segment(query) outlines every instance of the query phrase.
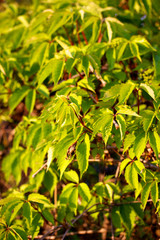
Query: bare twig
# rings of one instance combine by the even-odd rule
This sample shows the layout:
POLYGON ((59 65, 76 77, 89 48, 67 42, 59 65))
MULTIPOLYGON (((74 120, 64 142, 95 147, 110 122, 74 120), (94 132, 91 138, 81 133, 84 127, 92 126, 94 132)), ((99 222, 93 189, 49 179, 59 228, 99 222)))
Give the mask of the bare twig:
POLYGON ((40 169, 37 170, 39 171, 37 171, 32 175, 33 179, 41 170, 47 166, 47 163, 45 163, 45 165, 44 163, 40 169))
MULTIPOLYGON (((94 204, 87 209, 85 210, 73 220, 72 219, 72 224, 73 224, 77 221, 86 213, 92 208, 97 205, 101 204, 102 203, 98 203, 94 204)), ((69 225, 62 238, 62 240, 64 240, 72 226, 70 225, 69 225)))
MULTIPOLYGON (((106 229, 104 228, 102 228, 98 230, 79 230, 81 231, 67 233, 66 237, 67 236, 81 235, 88 234, 101 233, 106 232, 106 229)), ((43 236, 41 235, 38 236, 33 239, 37 239, 41 240, 44 239, 53 240, 57 238, 62 238, 63 236, 64 235, 52 236, 46 236, 44 237, 46 238, 41 238, 45 236, 43 235, 43 236)))

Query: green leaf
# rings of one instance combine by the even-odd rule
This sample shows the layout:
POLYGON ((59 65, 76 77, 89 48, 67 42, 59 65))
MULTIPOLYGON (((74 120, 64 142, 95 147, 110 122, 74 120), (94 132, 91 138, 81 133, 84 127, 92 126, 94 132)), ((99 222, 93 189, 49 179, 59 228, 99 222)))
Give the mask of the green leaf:
POLYGON ((149 131, 149 136, 148 134, 149 138, 149 142, 155 154, 157 159, 158 159, 159 154, 160 150, 160 138, 157 132, 155 131, 149 131))
POLYGON ((36 91, 34 88, 32 91, 31 89, 26 97, 25 101, 25 105, 26 105, 28 112, 29 110, 29 116, 31 114, 34 108, 36 97, 36 91))
POLYGON ((77 208, 78 200, 78 188, 76 187, 74 187, 70 195, 68 202, 70 207, 74 209, 75 208, 76 209, 77 208))
POLYGON ((148 95, 156 101, 155 96, 155 94, 153 90, 150 86, 145 83, 141 83, 140 86, 140 88, 144 90, 148 95))
POLYGON ((43 95, 47 98, 49 98, 49 94, 50 94, 48 89, 45 85, 41 84, 37 89, 37 91, 43 95))
POLYGON ((124 225, 129 233, 130 234, 134 226, 135 220, 136 215, 135 212, 129 204, 123 204, 121 205, 120 206, 120 215, 122 219, 122 221, 124 225))
POLYGON ((78 187, 78 191, 80 195, 82 198, 83 199, 87 202, 89 202, 89 201, 91 197, 90 190, 88 186, 86 186, 88 185, 84 183, 80 183, 78 187))
POLYGON ((14 112, 13 111, 17 106, 23 99, 28 93, 30 89, 29 88, 28 86, 24 86, 20 89, 16 89, 14 93, 13 93, 9 99, 9 100, 10 113, 14 112))
POLYGON ((155 180, 152 184, 151 189, 151 195, 155 208, 156 206, 156 202, 157 204, 159 193, 158 184, 155 180))
POLYGON ((113 193, 113 189, 111 187, 107 182, 105 185, 105 191, 107 195, 107 196, 111 201, 112 199, 113 193))
POLYGON ((12 222, 18 213, 21 208, 22 208, 23 204, 23 202, 19 202, 14 208, 12 211, 12 214, 9 221, 10 221, 10 224, 12 222))
POLYGON ((33 240, 38 234, 40 229, 40 227, 43 223, 42 216, 38 213, 34 214, 34 215, 32 223, 30 230, 30 232, 32 236, 33 240))
POLYGON ((141 199, 143 207, 143 210, 146 206, 147 202, 151 188, 152 184, 152 182, 148 182, 148 184, 147 182, 143 188, 141 195, 141 199))
POLYGON ((136 190, 138 187, 138 174, 135 168, 134 163, 129 164, 126 168, 125 173, 125 178, 129 185, 135 188, 136 190))
POLYGON ((89 62, 88 57, 84 55, 82 58, 82 68, 83 68, 86 75, 88 78, 89 70, 89 62))
POLYGON ((83 174, 87 169, 88 167, 88 161, 90 153, 90 140, 88 134, 86 134, 83 142, 79 142, 76 149, 76 152, 78 164, 80 170, 81 178, 83 174))
POLYGON ((28 197, 28 201, 31 202, 40 203, 44 205, 46 207, 52 207, 52 205, 49 201, 45 196, 38 193, 31 193, 28 197))
POLYGON ((150 110, 146 110, 141 113, 141 114, 143 118, 142 122, 143 124, 144 131, 147 132, 151 126, 155 116, 155 112, 154 112, 150 110))
POLYGON ((133 116, 140 117, 137 113, 132 110, 128 105, 120 105, 118 106, 117 107, 117 114, 123 114, 133 116))
POLYGON ((138 45, 134 42, 131 42, 129 43, 131 51, 134 57, 137 57, 140 62, 142 61, 142 60, 140 56, 138 45))
POLYGON ((120 165, 120 170, 119 175, 123 174, 122 173, 122 172, 127 165, 131 160, 132 159, 127 158, 123 160, 120 165))
POLYGON ((55 189, 58 182, 58 180, 57 176, 54 171, 50 168, 45 174, 44 177, 43 183, 46 188, 50 193, 51 197, 53 197, 53 194, 55 189))
POLYGON ((67 179, 69 181, 76 182, 74 183, 79 183, 79 178, 77 172, 73 170, 68 171, 64 172, 64 176, 66 180, 67 179))
POLYGON ((121 141, 123 139, 126 131, 126 125, 124 117, 120 115, 117 115, 116 118, 117 121, 119 126, 121 137, 121 141))
POLYGON ((25 217, 28 229, 29 228, 30 228, 32 221, 32 211, 30 202, 25 202, 23 205, 23 216, 25 217))
POLYGON ((143 172, 145 168, 145 167, 142 162, 139 161, 139 160, 135 160, 137 161, 134 161, 134 166, 136 170, 141 177, 144 177, 144 181, 145 179, 145 174, 144 176, 143 172))
POLYGON ((108 22, 106 17, 105 22, 107 27, 107 31, 109 43, 110 41, 111 43, 113 31, 112 30, 111 25, 109 21, 108 22))
POLYGON ((128 99, 130 95, 134 89, 135 88, 135 84, 133 82, 129 81, 126 82, 128 83, 121 84, 120 92, 119 101, 119 105, 125 103, 128 99))
POLYGON ((57 84, 57 83, 61 77, 63 72, 64 65, 64 61, 58 59, 52 58, 54 59, 50 59, 46 65, 41 69, 37 77, 38 79, 38 84, 41 85, 44 80, 52 73, 52 78, 51 78, 54 83, 57 84))
POLYGON ((130 146, 134 143, 135 139, 136 138, 134 134, 128 134, 125 139, 124 142, 124 146, 123 153, 127 151, 130 146))
POLYGON ((122 58, 123 60, 123 55, 127 47, 128 43, 128 41, 124 40, 126 41, 121 44, 120 45, 119 49, 118 50, 117 59, 119 62, 122 58))
POLYGON ((139 159, 142 153, 143 153, 146 146, 147 140, 147 136, 145 132, 141 131, 140 132, 137 136, 134 143, 134 151, 137 158, 138 159, 139 159))
POLYGON ((53 213, 52 215, 48 209, 44 209, 42 212, 42 214, 46 220, 50 222, 54 225, 55 223, 54 222, 53 213))
POLYGON ((116 52, 115 48, 110 48, 108 50, 107 48, 106 56, 107 58, 107 62, 109 66, 109 70, 111 70, 115 67, 114 66, 116 59, 116 52))
POLYGON ((61 27, 67 23, 72 17, 72 13, 70 12, 63 12, 59 14, 58 12, 56 15, 56 12, 52 18, 52 24, 51 24, 49 29, 48 31, 48 35, 50 35, 50 36, 61 27))
POLYGON ((55 156, 57 159, 57 163, 58 167, 60 170, 60 176, 61 178, 66 168, 70 163, 72 160, 72 159, 70 156, 68 159, 67 154, 68 149, 73 145, 73 143, 77 140, 75 139, 74 139, 72 135, 68 135, 66 136, 59 141, 55 148, 55 156))
POLYGON ((50 148, 49 146, 48 152, 47 165, 47 170, 48 170, 54 158, 54 148, 52 145, 50 148))
POLYGON ((93 133, 94 135, 101 131, 104 139, 105 143, 106 144, 109 137, 111 133, 113 124, 113 112, 108 109, 106 109, 104 113, 100 116, 94 124, 93 129, 93 133))
POLYGON ((34 63, 37 63, 41 66, 42 65, 44 60, 46 56, 47 46, 48 48, 49 44, 50 43, 44 42, 40 44, 39 45, 33 52, 31 56, 30 64, 31 68, 34 63))
POLYGON ((73 190, 73 187, 76 185, 72 183, 67 184, 65 187, 64 187, 60 196, 60 200, 61 204, 67 204, 68 200, 70 195, 73 190))
POLYGON ((118 206, 114 207, 113 205, 112 209, 111 216, 113 223, 113 225, 117 228, 121 228, 121 224, 122 226, 121 222, 120 211, 120 207, 118 206))
POLYGON ((150 0, 142 0, 143 3, 148 15, 150 16, 152 9, 152 1, 150 0))
POLYGON ((153 60, 154 66, 155 78, 158 79, 160 78, 160 52, 155 52, 157 53, 153 53, 153 60))

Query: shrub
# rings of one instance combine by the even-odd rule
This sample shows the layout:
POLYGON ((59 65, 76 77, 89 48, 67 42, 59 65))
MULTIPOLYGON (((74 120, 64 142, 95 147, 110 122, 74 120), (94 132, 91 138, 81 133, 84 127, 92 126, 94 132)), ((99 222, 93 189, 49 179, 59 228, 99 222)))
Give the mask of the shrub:
POLYGON ((159 85, 160 71, 159 31, 160 26, 159 15, 160 4, 158 0, 100 1, 67 0, 63 1, 48 0, 44 1, 33 0, 33 3, 1 3, 0 28, 1 37, 0 48, 0 74, 1 94, 0 99, 2 108, 1 113, 1 121, 11 122, 15 128, 15 133, 13 143, 9 153, 4 156, 2 163, 2 168, 5 178, 10 186, 0 201, 0 229, 1 239, 36 239, 37 234, 43 234, 42 239, 60 230, 63 240, 74 226, 79 230, 78 224, 82 226, 83 220, 93 232, 101 233, 106 231, 103 227, 106 217, 110 221, 111 231, 106 236, 114 238, 125 232, 128 239, 131 238, 133 229, 142 224, 147 203, 158 215, 160 206, 159 201, 159 186, 160 178, 159 169, 160 135, 160 89, 159 85), (23 117, 15 118, 19 108, 23 117), (88 220, 92 222, 89 226, 88 220))

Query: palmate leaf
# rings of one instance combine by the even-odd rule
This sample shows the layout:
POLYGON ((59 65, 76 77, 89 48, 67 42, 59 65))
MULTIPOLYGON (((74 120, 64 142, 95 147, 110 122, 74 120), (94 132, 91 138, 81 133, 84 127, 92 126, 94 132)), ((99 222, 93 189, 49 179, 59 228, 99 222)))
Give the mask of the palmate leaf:
POLYGON ((68 159, 67 154, 67 152, 70 146, 72 146, 72 144, 77 140, 70 134, 68 134, 68 135, 61 139, 55 147, 55 156, 57 159, 57 164, 60 171, 60 176, 61 178, 65 170, 72 160, 70 156, 68 159))
POLYGON ((77 159, 80 172, 81 178, 83 174, 87 169, 88 167, 88 161, 90 153, 90 140, 88 134, 86 134, 84 140, 79 142, 78 142, 76 150, 77 159))
POLYGON ((145 165, 144 167, 143 163, 138 160, 137 160, 135 161, 134 162, 134 166, 138 174, 142 177, 143 177, 143 178, 145 182, 145 174, 144 169, 145 171, 145 165))
POLYGON ((31 193, 28 197, 28 201, 31 202, 39 203, 44 205, 45 207, 49 207, 49 208, 53 207, 53 206, 45 196, 38 193, 31 193))
POLYGON ((150 110, 144 110, 141 114, 143 118, 142 122, 143 124, 144 131, 147 132, 151 126, 155 116, 155 112, 154 112, 150 110))
POLYGON ((156 206, 156 204, 158 200, 159 192, 158 186, 158 182, 154 181, 152 184, 151 189, 151 197, 153 201, 155 208, 156 206))
POLYGON ((134 134, 128 134, 125 139, 124 142, 124 146, 123 153, 127 151, 130 146, 134 143, 135 139, 136 138, 134 134))
POLYGON ((122 173, 122 172, 127 165, 131 160, 132 159, 127 158, 123 160, 120 165, 120 170, 119 175, 123 174, 122 173))
POLYGON ((111 215, 113 223, 113 225, 117 228, 121 228, 122 224, 121 223, 120 211, 120 207, 118 206, 114 207, 116 206, 113 206, 112 209, 111 215))
POLYGON ((136 190, 138 187, 138 174, 134 165, 134 161, 133 163, 131 163, 126 167, 125 172, 125 178, 129 185, 135 188, 136 190))
POLYGON ((105 22, 107 27, 108 39, 110 43, 112 39, 112 37, 113 31, 112 30, 110 22, 106 19, 105 18, 105 22))
POLYGON ((120 105, 118 106, 117 107, 117 114, 122 114, 138 117, 140 117, 137 113, 132 110, 128 105, 120 105))
POLYGON ((143 209, 146 207, 147 201, 149 197, 150 189, 151 191, 152 182, 147 182, 143 188, 141 195, 141 199, 143 207, 143 209))
POLYGON ((53 224, 54 224, 54 220, 53 215, 48 209, 44 209, 42 212, 42 214, 46 220, 52 223, 53 224))
POLYGON ((52 58, 54 59, 50 59, 40 71, 37 77, 38 79, 38 84, 41 85, 46 78, 50 75, 52 74, 52 80, 56 85, 58 81, 62 75, 64 66, 64 62, 63 60, 52 58))
POLYGON ((108 109, 105 110, 105 111, 98 119, 95 123, 93 127, 93 133, 94 135, 101 131, 104 139, 105 143, 106 144, 112 130, 113 122, 113 112, 108 109))
POLYGON ((27 108, 28 112, 29 110, 29 115, 30 115, 34 108, 36 97, 36 90, 34 89, 32 90, 30 90, 27 95, 25 99, 25 104, 27 108))
POLYGON ((117 121, 119 126, 121 137, 121 141, 123 139, 126 131, 126 125, 124 117, 121 115, 117 115, 116 118, 117 121))
POLYGON ((154 74, 156 79, 159 79, 160 77, 160 52, 159 51, 153 54, 154 71, 154 74))
POLYGON ((48 152, 47 165, 47 171, 49 169, 50 165, 54 158, 54 148, 52 145, 50 148, 49 146, 48 152))
POLYGON ((144 131, 140 131, 140 132, 137 136, 134 143, 134 152, 137 158, 138 159, 139 159, 144 150, 146 146, 147 140, 147 136, 145 132, 144 131))
POLYGON ((65 171, 64 174, 65 179, 67 179, 69 181, 76 182, 74 183, 79 183, 79 178, 77 172, 73 170, 69 170, 71 171, 65 171))
POLYGON ((84 55, 82 58, 82 68, 83 68, 86 75, 88 78, 89 70, 89 61, 88 57, 84 55))
POLYGON ((58 179, 56 173, 50 168, 45 174, 44 176, 43 183, 47 190, 50 192, 50 196, 53 197, 53 194, 58 181, 58 179))
POLYGON ((150 97, 152 97, 155 101, 155 94, 153 90, 150 86, 145 83, 141 83, 140 86, 140 88, 144 90, 146 93, 150 95, 150 97))
POLYGON ((69 197, 72 191, 75 186, 75 184, 74 183, 70 183, 68 184, 64 187, 60 196, 60 200, 61 204, 67 204, 69 197))
POLYGON ((16 90, 11 96, 9 99, 9 101, 10 113, 14 112, 13 111, 17 106, 23 99, 28 93, 30 89, 29 88, 28 86, 23 86, 22 88, 18 89, 16 89, 16 90))
POLYGON ((160 150, 160 138, 157 132, 155 131, 151 132, 153 131, 149 131, 149 136, 148 134, 149 138, 149 142, 158 160, 158 158, 160 150))
POLYGON ((34 51, 31 56, 30 64, 31 68, 33 64, 36 63, 37 63, 41 66, 42 63, 43 65, 43 62, 46 56, 47 48, 48 46, 49 48, 49 43, 45 42, 42 43, 38 45, 38 46, 34 51))
POLYGON ((68 200, 69 206, 73 209, 74 209, 75 214, 76 212, 76 210, 78 202, 78 189, 79 188, 75 187, 73 188, 68 200))
POLYGON ((135 84, 133 82, 129 81, 126 82, 128 83, 121 84, 120 91, 119 101, 119 105, 120 105, 126 102, 128 99, 130 95, 134 89, 135 88, 135 84))
POLYGON ((25 202, 23 205, 23 216, 25 217, 28 229, 29 228, 30 228, 32 221, 32 211, 30 202, 25 202))
POLYGON ((123 224, 127 230, 127 231, 129 234, 129 236, 134 226, 136 215, 136 214, 134 210, 131 206, 132 205, 127 204, 123 204, 121 205, 120 206, 120 214, 122 221, 123 224))
POLYGON ((141 63, 142 60, 140 56, 138 45, 134 42, 129 42, 129 45, 132 53, 135 58, 136 56, 141 63))
POLYGON ((89 201, 91 197, 91 195, 90 190, 86 183, 80 183, 78 186, 78 190, 80 195, 82 198, 83 199, 87 202, 89 202, 89 201))
POLYGON ((142 0, 143 3, 148 15, 150 16, 152 9, 152 1, 150 0, 142 0))
POLYGON ((52 18, 52 23, 48 31, 48 33, 50 36, 61 27, 67 23, 72 17, 72 13, 70 12, 62 12, 62 10, 59 14, 57 11, 57 14, 56 12, 52 18))

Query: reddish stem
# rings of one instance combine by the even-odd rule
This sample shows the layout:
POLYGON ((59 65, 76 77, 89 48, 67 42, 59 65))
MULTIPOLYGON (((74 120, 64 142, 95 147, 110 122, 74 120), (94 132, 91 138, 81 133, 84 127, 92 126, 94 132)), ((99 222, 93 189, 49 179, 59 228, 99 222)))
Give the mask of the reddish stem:
POLYGON ((70 36, 66 27, 64 25, 63 27, 65 31, 69 41, 72 46, 74 45, 74 44, 70 36))
POLYGON ((100 32, 98 38, 98 43, 101 43, 103 35, 101 31, 100 32))
POLYGON ((85 31, 82 31, 82 35, 86 44, 87 45, 88 45, 88 41, 84 32, 85 31))
POLYGON ((138 115, 140 111, 140 103, 139 94, 139 90, 137 90, 137 101, 138 111, 138 115))
POLYGON ((77 33, 78 43, 81 44, 80 36, 78 30, 78 21, 76 21, 76 29, 77 33))
POLYGON ((74 67, 74 68, 79 75, 82 80, 84 76, 80 73, 76 67, 74 67))

